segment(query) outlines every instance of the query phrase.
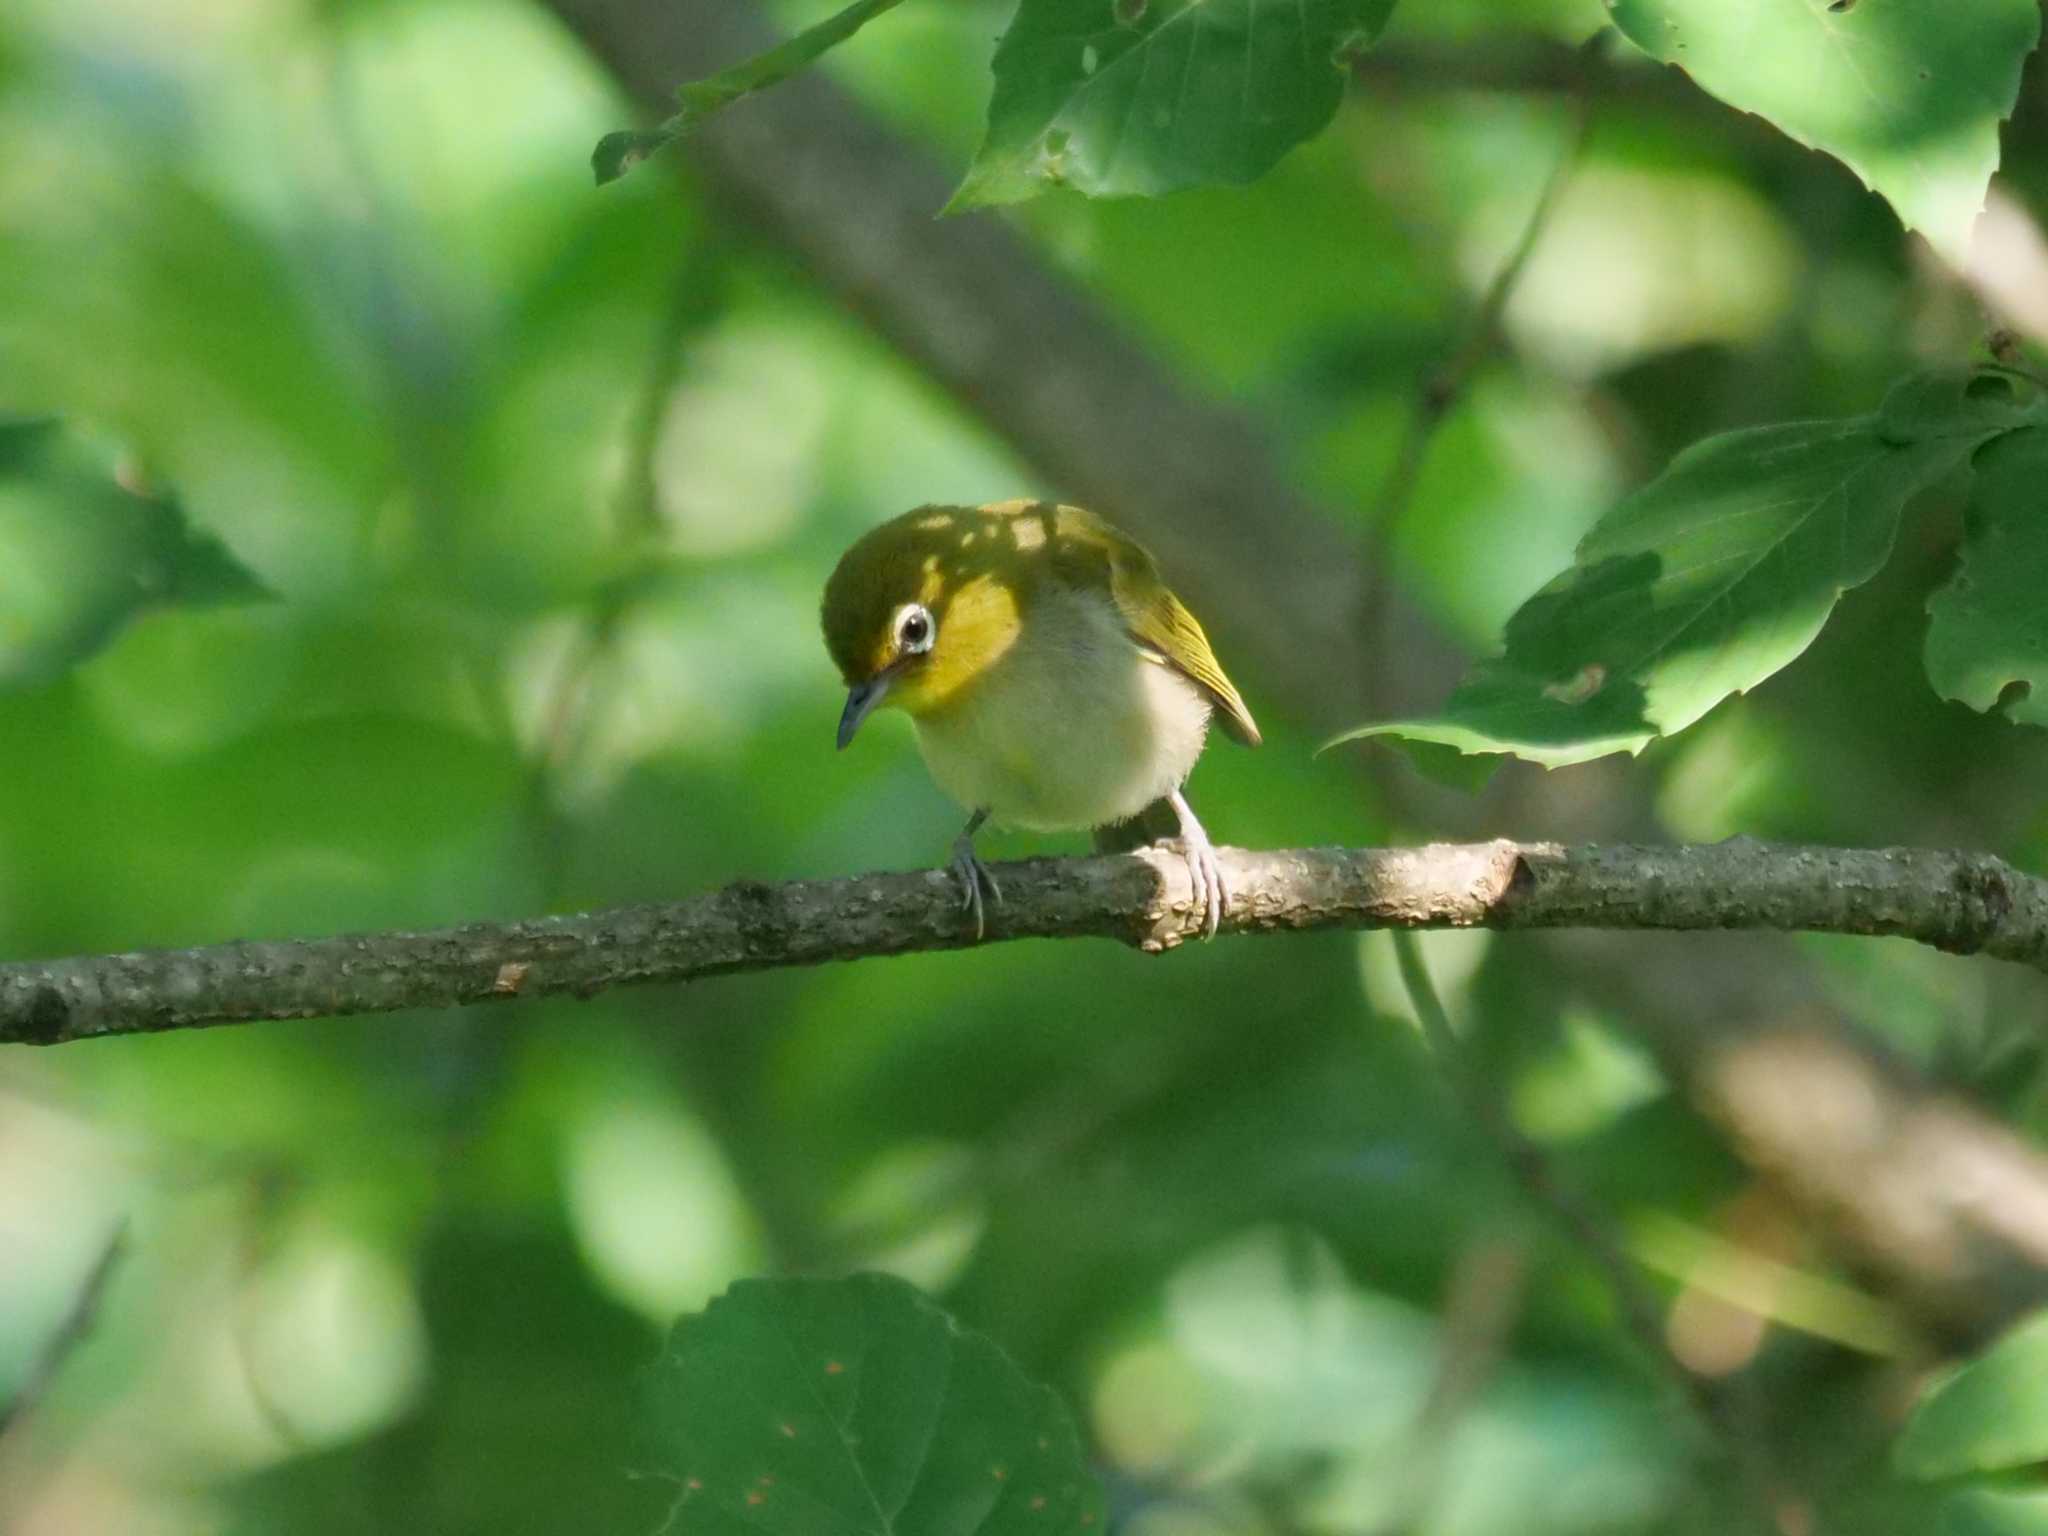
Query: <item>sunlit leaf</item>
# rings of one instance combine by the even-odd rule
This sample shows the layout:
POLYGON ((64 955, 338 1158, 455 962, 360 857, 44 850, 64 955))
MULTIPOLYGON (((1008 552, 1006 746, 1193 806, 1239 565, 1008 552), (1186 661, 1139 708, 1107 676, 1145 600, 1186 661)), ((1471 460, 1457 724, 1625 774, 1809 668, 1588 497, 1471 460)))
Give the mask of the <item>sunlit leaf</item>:
POLYGON ((0 422, 0 688, 39 683, 84 659, 105 644, 127 620, 152 605, 177 603, 206 605, 264 596, 262 585, 213 536, 191 526, 173 500, 121 483, 97 451, 53 420, 0 422))
POLYGON ((1998 125, 2014 108, 2023 60, 2038 39, 2040 19, 2037 0, 1607 0, 1613 22, 1631 41, 1657 59, 1681 66, 1706 90, 1734 107, 1759 114, 1794 139, 1842 160, 1951 260, 1961 262, 1999 154, 1998 125))
POLYGON ((1978 1488, 1964 1490, 1950 1496, 1943 1504, 1940 1536, 2048 1536, 2048 1487, 2013 1492, 2005 1489, 1978 1488))
POLYGON ((1925 661, 1929 679, 1940 695, 1985 712, 2000 707, 2013 721, 2048 726, 2048 574, 2048 427, 2013 433, 1987 446, 1977 459, 1958 571, 1931 599, 1925 661))
POLYGON ((1991 1347, 1925 1396, 1900 1435, 1893 1452, 1898 1469, 1911 1477, 1934 1478, 2020 1467, 2048 1460, 2048 1312, 2040 1312, 1999 1338, 1991 1347))
POLYGON ((1352 60, 1378 37, 1393 9, 1393 0, 1023 0, 994 57, 995 84, 984 141, 950 208, 1016 201, 1062 185, 1093 195, 1155 195, 1206 183, 1251 182, 1329 121, 1342 97, 1352 60))
POLYGON ((1018 1536, 1100 1528, 1101 1498, 1083 1463, 1073 1420, 1049 1389, 1031 1384, 992 1341, 959 1327, 905 1281, 873 1274, 837 1280, 751 1280, 738 1283, 702 1313, 679 1320, 652 1380, 655 1455, 676 1489, 674 1532, 832 1532, 842 1536, 1018 1536))
POLYGON ((1661 477, 1620 503, 1582 541, 1575 564, 1522 606, 1507 622, 1503 654, 1476 665, 1437 717, 1369 726, 1337 739, 1389 734, 1473 752, 1509 752, 1553 767, 1641 747, 1694 722, 1730 694, 1748 690, 1797 657, 1816 636, 1842 592, 1871 578, 1890 551, 1901 508, 1914 493, 1959 464, 1983 439, 2010 429, 2033 409, 2006 390, 1971 395, 1966 384, 1908 380, 1878 415, 1847 420, 1782 424, 1712 437, 1680 454, 1661 477))

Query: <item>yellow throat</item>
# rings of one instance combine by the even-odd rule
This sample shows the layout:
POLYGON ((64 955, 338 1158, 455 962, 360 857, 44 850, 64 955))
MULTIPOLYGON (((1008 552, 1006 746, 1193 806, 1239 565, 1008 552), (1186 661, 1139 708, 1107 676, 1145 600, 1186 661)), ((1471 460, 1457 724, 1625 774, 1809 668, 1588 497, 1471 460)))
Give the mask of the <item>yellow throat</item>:
POLYGON ((842 749, 876 708, 900 708, 912 718, 923 757, 938 784, 971 812, 948 864, 979 939, 990 902, 1002 904, 1001 884, 974 852, 973 835, 989 816, 1036 831, 1124 825, 1097 840, 1152 823, 1151 808, 1163 805, 1176 819, 1201 933, 1215 936, 1230 901, 1218 855, 1180 788, 1202 752, 1212 716, 1237 740, 1256 746, 1260 735, 1242 699, 1220 667, 1198 623, 1162 580, 1149 553, 1100 519, 1075 507, 1016 500, 978 508, 926 505, 872 529, 845 553, 826 585, 822 610, 824 639, 850 690, 837 734, 842 749))
POLYGON ((917 723, 920 747, 941 786, 965 804, 1017 825, 1045 829, 1091 826, 1127 817, 1176 790, 1199 754, 1211 714, 1239 741, 1257 743, 1258 730, 1195 620, 1161 580, 1149 553, 1101 520, 1077 508, 1019 501, 979 508, 924 506, 872 529, 848 550, 827 585, 822 611, 826 642, 850 689, 840 734, 842 747, 873 708, 901 708, 917 723))

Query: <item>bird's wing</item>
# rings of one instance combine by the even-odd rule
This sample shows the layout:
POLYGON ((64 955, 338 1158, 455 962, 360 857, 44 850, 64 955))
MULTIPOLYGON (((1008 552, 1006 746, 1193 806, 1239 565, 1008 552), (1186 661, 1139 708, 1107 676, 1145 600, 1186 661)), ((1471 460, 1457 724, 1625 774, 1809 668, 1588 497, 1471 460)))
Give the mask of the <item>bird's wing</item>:
POLYGON ((1198 621, 1167 587, 1148 551, 1094 519, 1101 530, 1109 564, 1111 595, 1133 639, 1151 657, 1185 675, 1209 696, 1228 735, 1246 746, 1257 746, 1262 736, 1242 698, 1220 666, 1198 621))
POLYGON ((1216 660, 1199 623, 1167 588, 1160 584, 1155 591, 1127 597, 1119 581, 1112 589, 1130 632, 1144 650, 1185 675, 1210 696, 1226 732, 1245 746, 1257 746, 1262 739, 1245 703, 1216 660))

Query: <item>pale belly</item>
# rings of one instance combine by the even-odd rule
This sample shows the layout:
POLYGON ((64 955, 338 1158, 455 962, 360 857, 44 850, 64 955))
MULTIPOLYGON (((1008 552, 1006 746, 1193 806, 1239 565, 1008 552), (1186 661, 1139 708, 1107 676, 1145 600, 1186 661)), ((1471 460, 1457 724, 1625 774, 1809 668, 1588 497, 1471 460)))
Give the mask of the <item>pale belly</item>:
POLYGON ((1208 698, 1181 673, 1145 658, 1109 613, 1077 600, 1068 614, 1034 614, 1034 642, 1016 647, 958 705, 916 721, 919 744, 929 770, 942 789, 967 809, 987 808, 998 823, 1041 832, 1087 828, 1132 816, 1181 786, 1203 749, 1210 713, 1208 698))

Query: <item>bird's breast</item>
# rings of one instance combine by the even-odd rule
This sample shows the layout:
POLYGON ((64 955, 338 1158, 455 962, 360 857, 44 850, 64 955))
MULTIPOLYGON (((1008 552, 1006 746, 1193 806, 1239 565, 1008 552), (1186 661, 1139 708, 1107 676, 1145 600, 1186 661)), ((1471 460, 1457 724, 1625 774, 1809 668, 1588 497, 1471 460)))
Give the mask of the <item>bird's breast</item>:
POLYGON ((1132 816, 1182 783, 1202 751, 1210 713, 1208 698, 1182 674, 1147 657, 1130 638, 1107 595, 1062 592, 1038 597, 1018 642, 943 709, 917 718, 919 745, 936 782, 966 808, 987 807, 1000 823, 1041 831, 1087 828, 1132 816))

